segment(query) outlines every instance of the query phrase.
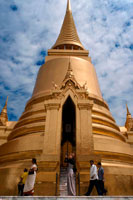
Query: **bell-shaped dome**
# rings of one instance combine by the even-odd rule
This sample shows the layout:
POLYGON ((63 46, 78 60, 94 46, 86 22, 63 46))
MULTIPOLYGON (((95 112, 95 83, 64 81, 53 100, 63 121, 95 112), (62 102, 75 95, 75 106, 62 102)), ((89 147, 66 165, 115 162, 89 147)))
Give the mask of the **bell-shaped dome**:
MULTIPOLYGON (((33 96, 35 96, 41 93, 43 93, 51 90, 53 87, 52 82, 53 84, 53 82, 59 86, 61 86, 62 83, 66 75, 68 67, 69 61, 69 55, 67 58, 66 55, 63 59, 63 57, 53 59, 45 63, 39 70, 35 86, 33 93, 33 96)), ((84 59, 76 57, 71 57, 71 66, 76 80, 81 87, 86 83, 86 87, 89 93, 94 95, 98 97, 98 98, 102 98, 102 96, 99 85, 97 77, 94 66, 93 67, 92 63, 84 59)))

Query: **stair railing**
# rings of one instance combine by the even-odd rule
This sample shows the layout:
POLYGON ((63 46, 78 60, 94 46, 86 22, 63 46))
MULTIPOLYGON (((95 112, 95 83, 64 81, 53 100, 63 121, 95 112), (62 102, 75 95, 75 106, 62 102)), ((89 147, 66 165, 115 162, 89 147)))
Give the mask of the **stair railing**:
POLYGON ((80 173, 78 173, 78 196, 80 196, 80 173))
POLYGON ((58 173, 56 173, 56 187, 55 192, 55 196, 57 196, 58 184, 58 173))

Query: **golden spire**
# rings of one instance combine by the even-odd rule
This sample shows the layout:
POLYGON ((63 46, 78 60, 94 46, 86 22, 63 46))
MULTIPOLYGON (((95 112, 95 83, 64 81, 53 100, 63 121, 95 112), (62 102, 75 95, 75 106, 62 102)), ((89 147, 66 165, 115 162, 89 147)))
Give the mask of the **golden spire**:
POLYGON ((70 0, 67 0, 67 7, 65 16, 64 20, 60 33, 56 42, 52 48, 53 49, 69 49, 80 50, 84 50, 84 48, 80 41, 79 37, 78 36, 74 21, 72 14, 70 0))
POLYGON ((8 95, 4 106, 0 114, 0 119, 3 125, 6 125, 7 120, 8 121, 7 108, 8 97, 8 95))

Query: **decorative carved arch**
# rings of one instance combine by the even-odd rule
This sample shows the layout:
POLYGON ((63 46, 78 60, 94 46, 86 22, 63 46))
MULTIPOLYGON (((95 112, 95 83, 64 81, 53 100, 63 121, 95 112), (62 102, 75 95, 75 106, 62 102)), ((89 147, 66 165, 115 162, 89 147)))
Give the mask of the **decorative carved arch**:
POLYGON ((61 100, 61 107, 62 107, 68 98, 70 95, 70 97, 75 105, 76 107, 77 104, 78 96, 73 88, 68 88, 64 91, 63 92, 62 94, 63 98, 61 100))

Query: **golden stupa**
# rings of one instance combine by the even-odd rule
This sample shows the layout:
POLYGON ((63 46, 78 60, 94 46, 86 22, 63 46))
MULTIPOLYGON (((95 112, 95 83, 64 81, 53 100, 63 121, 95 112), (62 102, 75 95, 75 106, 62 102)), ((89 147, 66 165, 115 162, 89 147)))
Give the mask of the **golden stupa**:
POLYGON ((108 195, 133 195, 133 119, 127 107, 127 117, 125 126, 119 128, 110 112, 108 105, 104 100, 101 93, 95 69, 91 62, 91 58, 88 56, 89 52, 85 50, 79 39, 74 22, 70 4, 70 0, 68 0, 66 13, 62 27, 58 38, 56 42, 48 52, 44 65, 42 65, 39 71, 33 93, 31 98, 27 103, 25 109, 17 123, 8 121, 7 112, 7 101, 0 115, 0 195, 17 195, 17 185, 19 178, 25 167, 30 167, 31 162, 31 158, 36 157, 38 162, 38 166, 39 170, 37 176, 35 187, 35 195, 59 195, 60 175, 60 168, 65 166, 64 160, 65 154, 74 151, 76 154, 76 160, 77 172, 76 177, 77 195, 82 195, 87 191, 89 180, 89 160, 101 161, 105 171, 105 185, 108 190, 108 195))

